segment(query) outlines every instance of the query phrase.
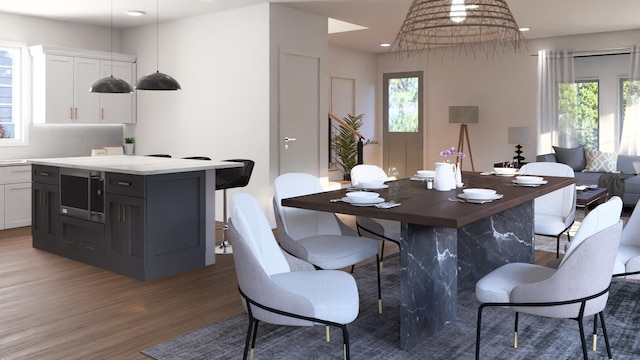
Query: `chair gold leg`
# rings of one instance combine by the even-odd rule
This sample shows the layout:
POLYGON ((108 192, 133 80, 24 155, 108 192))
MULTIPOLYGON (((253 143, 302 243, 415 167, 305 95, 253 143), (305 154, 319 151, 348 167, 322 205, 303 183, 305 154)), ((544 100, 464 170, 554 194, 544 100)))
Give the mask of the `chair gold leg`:
POLYGON ((597 334, 593 334, 592 339, 592 347, 593 351, 597 351, 597 334))
POLYGON ((380 273, 382 271, 383 263, 383 261, 380 261, 380 273))
POLYGON ((382 301, 380 298, 378 301, 378 305, 379 309, 377 310, 379 310, 379 314, 382 314, 382 301))
POLYGON ((347 356, 346 345, 345 343, 343 346, 343 360, 347 360, 347 356))
POLYGON ((326 338, 326 342, 330 342, 330 329, 328 325, 325 328, 326 338))
POLYGON ((514 336, 513 345, 514 348, 518 348, 518 333, 516 332, 514 332, 514 336))
POLYGON ((249 360, 252 360, 253 358, 254 352, 254 348, 251 348, 249 354, 249 360))

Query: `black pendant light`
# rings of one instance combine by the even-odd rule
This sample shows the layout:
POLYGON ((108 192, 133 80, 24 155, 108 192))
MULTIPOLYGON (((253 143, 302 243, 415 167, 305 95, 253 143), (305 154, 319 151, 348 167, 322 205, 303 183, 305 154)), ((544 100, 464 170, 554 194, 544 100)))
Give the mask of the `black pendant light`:
POLYGON ((89 90, 90 92, 95 93, 133 93, 133 89, 129 83, 122 79, 113 76, 113 41, 112 37, 113 25, 113 0, 111 0, 110 19, 110 47, 111 61, 110 65, 111 69, 111 75, 108 77, 102 78, 93 83, 89 90))
MULTIPOLYGON (((155 73, 151 73, 142 77, 136 82, 136 90, 182 90, 180 85, 172 76, 159 72, 157 69, 155 73)), ((159 47, 158 35, 159 31, 159 0, 157 0, 157 8, 156 15, 157 19, 156 24, 156 58, 157 64, 156 68, 158 69, 159 47)))

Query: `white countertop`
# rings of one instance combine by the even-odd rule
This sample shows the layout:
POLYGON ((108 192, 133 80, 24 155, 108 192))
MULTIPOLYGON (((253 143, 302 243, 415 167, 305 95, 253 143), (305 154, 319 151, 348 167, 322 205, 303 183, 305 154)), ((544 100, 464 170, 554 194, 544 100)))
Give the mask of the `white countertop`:
POLYGON ((26 162, 32 164, 81 169, 140 175, 151 175, 184 172, 206 170, 243 166, 242 163, 222 161, 213 161, 173 158, 167 158, 148 156, 122 155, 111 155, 107 156, 95 156, 59 158, 35 159, 31 159, 26 162))
POLYGON ((24 166, 29 165, 26 160, 0 160, 0 167, 11 166, 24 166))

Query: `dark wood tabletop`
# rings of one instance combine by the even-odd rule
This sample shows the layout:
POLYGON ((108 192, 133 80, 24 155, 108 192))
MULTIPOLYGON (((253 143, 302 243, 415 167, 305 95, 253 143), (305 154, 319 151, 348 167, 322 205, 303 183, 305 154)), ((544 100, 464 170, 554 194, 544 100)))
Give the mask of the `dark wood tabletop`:
POLYGON ((463 188, 447 191, 427 190, 423 181, 404 179, 387 182, 389 188, 376 191, 387 201, 391 200, 401 203, 401 206, 388 209, 379 209, 373 206, 369 207, 354 206, 344 202, 331 202, 332 199, 339 199, 345 196, 346 190, 337 190, 284 199, 281 205, 299 208, 371 217, 424 225, 454 228, 459 228, 486 217, 494 215, 576 182, 575 178, 556 177, 544 176, 548 183, 537 187, 516 186, 511 182, 516 178, 512 176, 481 175, 477 172, 463 172, 462 177, 466 188, 487 188, 496 190, 498 194, 502 194, 504 198, 483 204, 464 203, 447 200, 451 198, 455 198, 461 193, 463 188))

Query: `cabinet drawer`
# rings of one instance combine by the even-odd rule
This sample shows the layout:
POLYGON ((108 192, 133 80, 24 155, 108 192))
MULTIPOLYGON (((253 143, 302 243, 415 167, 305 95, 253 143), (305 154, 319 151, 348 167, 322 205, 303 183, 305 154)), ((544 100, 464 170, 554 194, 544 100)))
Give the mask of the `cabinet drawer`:
POLYGON ((31 182, 31 165, 21 165, 19 166, 12 166, 0 167, 0 184, 7 184, 22 183, 31 182))
POLYGON ((143 176, 126 174, 112 173, 106 173, 105 178, 105 192, 115 194, 146 198, 146 192, 145 177, 143 176))
POLYGON ((58 185, 59 181, 59 168, 50 166, 38 165, 32 165, 32 181, 36 182, 54 185, 58 185))

